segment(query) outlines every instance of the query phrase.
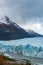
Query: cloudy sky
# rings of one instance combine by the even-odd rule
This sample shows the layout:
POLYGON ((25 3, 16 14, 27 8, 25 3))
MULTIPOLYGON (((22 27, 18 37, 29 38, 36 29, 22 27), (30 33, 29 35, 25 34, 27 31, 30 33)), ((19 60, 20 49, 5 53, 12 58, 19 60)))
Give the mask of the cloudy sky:
POLYGON ((10 19, 14 21, 18 24, 25 29, 30 29, 35 31, 36 32, 43 34, 43 0, 0 0, 0 18, 4 16, 5 15, 7 15, 10 19))

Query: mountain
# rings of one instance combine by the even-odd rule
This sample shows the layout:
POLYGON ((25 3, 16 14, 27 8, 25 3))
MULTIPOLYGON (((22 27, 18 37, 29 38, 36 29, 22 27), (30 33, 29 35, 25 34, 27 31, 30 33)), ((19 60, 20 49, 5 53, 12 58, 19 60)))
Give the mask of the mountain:
POLYGON ((42 35, 31 30, 29 30, 27 31, 30 36, 35 37, 43 37, 43 35, 42 35))
POLYGON ((3 16, 5 17, 1 19, 0 24, 0 40, 8 40, 19 39, 29 37, 28 33, 23 29, 14 22, 12 22, 7 16, 3 16))
POLYGON ((0 21, 0 40, 11 40, 24 38, 35 37, 40 36, 42 35, 36 34, 37 35, 31 34, 29 33, 22 28, 14 22, 13 22, 6 16, 4 16, 0 21))

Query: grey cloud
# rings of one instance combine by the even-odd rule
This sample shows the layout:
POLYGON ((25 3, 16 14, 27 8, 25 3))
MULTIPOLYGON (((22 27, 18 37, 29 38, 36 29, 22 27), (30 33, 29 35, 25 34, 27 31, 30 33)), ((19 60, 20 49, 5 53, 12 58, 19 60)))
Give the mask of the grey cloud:
MULTIPOLYGON (((41 30, 34 29, 35 31, 41 33, 43 33, 43 0, 0 0, 0 19, 1 17, 1 16, 5 14, 6 15, 11 19, 22 26, 21 27, 23 26, 24 29, 24 25, 27 25, 27 24, 31 25, 35 23, 35 24, 39 24, 39 29, 40 27, 40 23, 41 25, 41 30)), ((34 26, 32 27, 34 28, 34 26)), ((36 26, 37 28, 37 25, 36 26)), ((27 27, 28 27, 29 26, 27 26, 27 27)))
POLYGON ((24 20, 30 19, 36 17, 43 17, 43 0, 5 0, 5 6, 9 7, 10 9, 10 6, 12 10, 16 13, 16 12, 19 13, 15 15, 18 16, 19 16, 24 20))
MULTIPOLYGON (((27 21, 28 20, 36 17, 37 18, 43 17, 43 0, 4 0, 4 3, 3 4, 6 10, 6 14, 10 16, 14 16, 19 22, 19 20, 22 21, 27 21)), ((3 1, 2 0, 2 2, 3 2, 3 1)))

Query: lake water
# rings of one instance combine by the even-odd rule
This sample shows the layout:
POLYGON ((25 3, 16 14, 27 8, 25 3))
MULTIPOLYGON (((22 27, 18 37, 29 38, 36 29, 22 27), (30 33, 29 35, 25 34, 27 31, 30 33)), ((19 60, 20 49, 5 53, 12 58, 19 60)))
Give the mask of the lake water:
POLYGON ((28 38, 16 40, 4 41, 0 41, 0 44, 9 45, 27 45, 28 44, 39 47, 40 46, 42 46, 43 48, 43 37, 37 37, 33 38, 28 38))

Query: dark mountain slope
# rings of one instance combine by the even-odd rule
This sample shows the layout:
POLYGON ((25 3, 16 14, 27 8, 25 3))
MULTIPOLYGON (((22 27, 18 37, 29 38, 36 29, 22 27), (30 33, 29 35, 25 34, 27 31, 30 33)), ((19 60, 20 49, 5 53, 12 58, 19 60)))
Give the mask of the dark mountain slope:
POLYGON ((6 15, 5 17, 1 19, 0 24, 0 40, 11 40, 24 38, 35 37, 42 36, 39 34, 36 35, 30 34, 27 32, 22 28, 14 22, 12 22, 6 15))

